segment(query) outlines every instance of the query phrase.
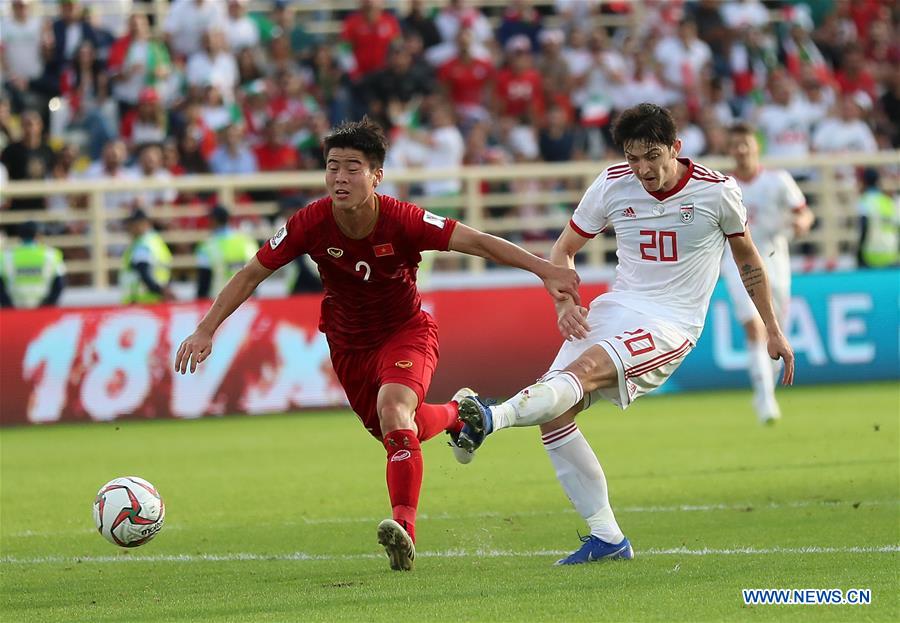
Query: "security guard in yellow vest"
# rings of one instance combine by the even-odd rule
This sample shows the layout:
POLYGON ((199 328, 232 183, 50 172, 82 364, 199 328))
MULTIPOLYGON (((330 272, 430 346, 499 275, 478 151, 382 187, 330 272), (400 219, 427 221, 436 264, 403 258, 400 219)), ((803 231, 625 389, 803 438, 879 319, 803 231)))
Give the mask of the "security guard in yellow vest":
POLYGON ((897 206, 890 196, 881 191, 879 187, 879 175, 876 169, 869 168, 864 170, 862 178, 863 191, 859 201, 860 225, 860 238, 858 250, 858 261, 860 266, 875 268, 895 266, 900 262, 900 217, 897 206))
POLYGON ((218 204, 212 208, 209 217, 212 236, 200 245, 196 252, 197 270, 197 297, 201 299, 213 298, 219 293, 230 278, 242 268, 255 255, 259 248, 257 242, 249 236, 229 227, 230 214, 224 206, 218 204))
POLYGON ((31 308, 56 305, 64 288, 65 270, 61 251, 36 241, 39 226, 34 222, 30 221, 20 225, 17 230, 22 243, 11 248, 3 249, 0 255, 0 307, 31 308))
POLYGON ((176 300, 169 286, 171 275, 172 254, 160 235, 153 229, 151 221, 143 210, 137 209, 124 220, 132 240, 123 256, 119 280, 123 295, 123 302, 127 304, 149 303, 176 300))

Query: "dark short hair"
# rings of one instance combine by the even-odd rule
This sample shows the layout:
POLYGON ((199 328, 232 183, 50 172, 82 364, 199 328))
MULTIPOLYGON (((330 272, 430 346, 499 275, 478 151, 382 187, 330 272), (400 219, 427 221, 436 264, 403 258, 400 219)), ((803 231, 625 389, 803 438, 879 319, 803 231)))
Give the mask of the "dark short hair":
POLYGON ((624 149, 627 143, 636 142, 644 142, 657 145, 672 146, 676 142, 677 134, 675 122, 670 112, 666 109, 652 103, 641 103, 622 112, 614 124, 612 131, 613 140, 619 149, 624 149))
POLYGON ((384 162, 387 144, 384 134, 380 126, 365 116, 360 122, 345 122, 333 129, 324 141, 323 149, 326 160, 331 149, 336 148, 354 149, 363 153, 368 160, 372 169, 382 168, 384 162))
POLYGON ((19 237, 24 241, 29 242, 34 240, 37 236, 39 232, 39 225, 34 221, 27 221, 17 225, 16 232, 19 237))
POLYGON ((755 136, 757 132, 756 128, 750 123, 744 121, 740 121, 735 123, 728 128, 728 133, 731 135, 739 134, 740 135, 748 135, 755 136))

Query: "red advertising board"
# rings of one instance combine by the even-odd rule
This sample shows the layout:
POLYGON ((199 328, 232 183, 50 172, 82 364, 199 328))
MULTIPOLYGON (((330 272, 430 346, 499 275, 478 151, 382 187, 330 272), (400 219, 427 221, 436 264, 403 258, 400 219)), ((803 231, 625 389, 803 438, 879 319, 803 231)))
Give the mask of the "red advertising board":
MULTIPOLYGON (((0 314, 0 419, 2 425, 64 421, 105 421, 125 417, 163 417, 190 418, 231 413, 273 413, 299 409, 346 406, 345 397, 331 370, 326 339, 317 330, 319 297, 250 300, 235 312, 217 332, 211 357, 192 375, 179 375, 173 371, 174 354, 182 339, 192 331, 207 306, 200 304, 78 309, 3 310, 0 314)), ((424 305, 439 323, 442 356, 428 399, 443 402, 461 385, 473 386, 485 395, 509 396, 544 372, 560 344, 552 303, 541 287, 436 292, 425 295, 424 305)), ((588 301, 605 289, 605 285, 584 286, 581 293, 588 301)))

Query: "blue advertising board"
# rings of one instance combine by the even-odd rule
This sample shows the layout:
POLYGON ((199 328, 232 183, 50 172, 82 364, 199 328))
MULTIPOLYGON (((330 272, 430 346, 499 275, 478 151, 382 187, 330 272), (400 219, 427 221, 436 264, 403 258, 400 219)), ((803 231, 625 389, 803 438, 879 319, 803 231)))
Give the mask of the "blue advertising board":
MULTIPOLYGON (((900 269, 800 274, 793 275, 791 308, 785 330, 796 356, 795 384, 806 384, 900 379, 900 269)), ((749 383, 746 371, 747 358, 742 328, 734 318, 724 284, 720 281, 713 294, 703 334, 695 348, 663 388, 668 391, 737 387, 747 387, 749 383)))

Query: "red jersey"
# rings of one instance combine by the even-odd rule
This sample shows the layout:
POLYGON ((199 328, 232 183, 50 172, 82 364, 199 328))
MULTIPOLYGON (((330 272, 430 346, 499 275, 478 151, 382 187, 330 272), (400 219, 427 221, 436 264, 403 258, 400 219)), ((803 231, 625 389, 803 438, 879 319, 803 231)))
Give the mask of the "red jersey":
POLYGON ((399 23, 392 13, 382 11, 374 24, 370 23, 363 12, 356 12, 349 15, 344 21, 341 37, 351 45, 357 65, 354 75, 362 76, 383 68, 386 62, 388 50, 391 43, 400 36, 401 32, 399 23))
POLYGON ((452 101, 457 105, 480 105, 485 103, 484 91, 487 84, 493 79, 494 69, 491 63, 484 60, 472 58, 467 64, 458 58, 454 58, 440 67, 438 71, 438 79, 447 86, 452 101))
POLYGON ((416 286, 416 274, 423 250, 447 250, 457 221, 432 214, 413 204, 402 202, 389 196, 377 195, 380 205, 377 223, 372 233, 364 239, 357 240, 347 237, 338 227, 334 217, 331 197, 317 200, 295 213, 279 231, 257 252, 257 259, 268 269, 274 270, 290 262, 303 253, 308 253, 318 266, 324 289, 319 328, 327 337, 332 348, 343 350, 369 349, 379 345, 395 331, 421 311, 421 298, 416 286))
POLYGON ((497 74, 496 92, 501 104, 501 114, 511 116, 518 117, 531 112, 536 118, 540 118, 543 113, 543 94, 540 73, 534 69, 528 69, 518 74, 508 69, 504 69, 497 74))

